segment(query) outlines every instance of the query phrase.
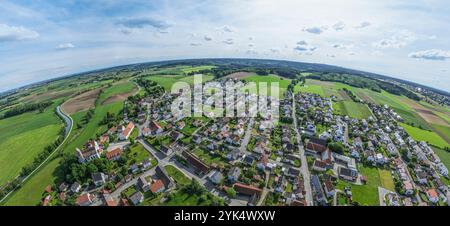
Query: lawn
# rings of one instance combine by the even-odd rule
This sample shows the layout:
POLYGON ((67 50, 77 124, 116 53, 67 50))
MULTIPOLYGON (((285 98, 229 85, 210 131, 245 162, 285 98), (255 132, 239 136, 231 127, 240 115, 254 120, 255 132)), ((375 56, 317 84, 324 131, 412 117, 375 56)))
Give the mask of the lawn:
POLYGON ((201 196, 188 194, 180 190, 178 190, 171 194, 173 194, 172 198, 163 204, 163 205, 168 206, 209 206, 212 204, 212 200, 203 195, 201 196))
POLYGON ((389 170, 379 169, 379 173, 381 185, 381 187, 385 188, 391 191, 395 191, 395 187, 393 179, 391 174, 389 170))
POLYGON ((189 184, 191 181, 190 179, 179 170, 173 166, 169 165, 168 164, 165 168, 168 174, 174 179, 177 184, 177 185, 182 186, 189 184))
POLYGON ((428 142, 430 144, 443 149, 445 147, 450 145, 444 140, 444 139, 434 132, 429 131, 410 126, 404 123, 400 123, 400 124, 412 138, 416 140, 428 142))
MULTIPOLYGON (((361 174, 365 176, 367 180, 367 184, 363 185, 357 185, 349 183, 343 180, 339 180, 337 187, 343 191, 346 186, 350 186, 352 193, 353 197, 353 201, 360 203, 361 205, 372 206, 379 206, 378 186, 382 186, 379 170, 376 168, 365 167, 359 164, 359 170, 361 174)), ((383 178, 387 174, 383 173, 383 178)), ((382 179, 386 181, 386 178, 382 179)))
MULTIPOLYGON (((131 165, 134 163, 138 164, 139 163, 146 159, 148 159, 157 160, 153 157, 152 157, 150 153, 139 143, 136 143, 130 147, 130 155, 129 153, 130 158, 128 163, 126 164, 131 165)), ((154 165, 152 161, 152 166, 153 166, 157 165, 155 163, 154 165)))
POLYGON ((222 164, 226 164, 226 160, 224 159, 219 155, 211 155, 208 151, 201 149, 197 149, 192 152, 197 156, 197 157, 203 161, 208 165, 213 164, 211 163, 222 164))
POLYGON ((33 112, 26 113, 16 116, 0 120, 0 186, 19 175, 22 167, 32 162, 37 155, 43 151, 45 147, 55 141, 59 132, 63 125, 63 123, 54 112, 57 104, 54 104, 46 109, 43 113, 33 112))

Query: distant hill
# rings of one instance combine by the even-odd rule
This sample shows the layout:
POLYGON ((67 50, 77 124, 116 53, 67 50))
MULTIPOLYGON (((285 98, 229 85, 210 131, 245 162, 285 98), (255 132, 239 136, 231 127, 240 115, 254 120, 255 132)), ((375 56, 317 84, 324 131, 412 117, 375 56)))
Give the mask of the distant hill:
POLYGON ((256 59, 238 58, 205 58, 203 59, 186 59, 151 62, 132 64, 113 67, 90 71, 57 78, 36 83, 2 93, 0 96, 4 96, 12 93, 16 90, 27 88, 54 81, 76 76, 82 76, 99 73, 107 71, 136 70, 141 70, 153 66, 165 66, 173 64, 198 65, 231 65, 245 67, 252 67, 271 68, 276 67, 289 68, 304 72, 318 72, 322 73, 326 72, 331 73, 344 73, 368 77, 381 80, 397 82, 430 90, 437 93, 450 97, 450 93, 445 91, 412 82, 383 75, 335 66, 325 64, 309 63, 281 60, 256 59))

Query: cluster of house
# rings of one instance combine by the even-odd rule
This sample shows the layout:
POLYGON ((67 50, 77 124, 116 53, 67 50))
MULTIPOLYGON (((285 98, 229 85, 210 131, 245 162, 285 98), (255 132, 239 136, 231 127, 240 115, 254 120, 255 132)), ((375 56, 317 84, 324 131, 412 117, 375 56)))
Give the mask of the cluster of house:
MULTIPOLYGON (((388 167, 393 166, 392 171, 394 178, 399 178, 402 185, 402 196, 395 196, 396 192, 391 192, 389 204, 394 205, 406 205, 413 202, 411 197, 415 192, 416 187, 425 194, 430 202, 435 203, 440 200, 447 201, 448 188, 441 181, 441 176, 448 177, 448 170, 431 148, 424 142, 415 142, 398 123, 403 121, 400 115, 386 105, 382 106, 369 104, 370 109, 374 115, 364 119, 349 118, 348 116, 324 115, 321 110, 316 110, 322 106, 327 109, 329 99, 313 94, 300 93, 296 95, 299 109, 306 113, 301 117, 307 122, 303 132, 306 137, 305 146, 306 153, 315 157, 312 169, 317 172, 324 172, 331 170, 342 179, 355 183, 364 183, 365 178, 357 172, 356 162, 365 162, 377 167, 388 167), (342 142, 348 150, 348 156, 332 153, 327 147, 327 141, 342 142), (327 125, 327 129, 319 135, 316 128, 316 124, 327 125), (405 152, 408 159, 416 158, 417 162, 410 164, 405 163, 402 153, 405 152)), ((323 202, 327 190, 332 188, 332 183, 321 182, 323 174, 311 179, 317 203, 323 202)))
MULTIPOLYGON (((130 136, 135 126, 131 121, 126 125, 121 125, 117 127, 113 127, 111 128, 97 140, 90 140, 85 144, 81 150, 77 146, 76 150, 76 154, 80 163, 84 163, 92 161, 91 160, 100 158, 105 148, 109 145, 111 136, 113 137, 117 135, 118 139, 122 141, 127 140, 130 136)), ((117 158, 122 152, 116 152, 112 158, 117 158)), ((112 155, 107 153, 108 156, 112 155)))
POLYGON ((134 185, 136 187, 136 191, 128 197, 127 197, 130 202, 134 205, 138 205, 144 201, 145 197, 144 193, 150 192, 154 194, 158 194, 167 191, 175 187, 175 183, 172 178, 168 175, 166 171, 163 167, 157 166, 155 169, 155 174, 147 176, 140 176, 134 185))

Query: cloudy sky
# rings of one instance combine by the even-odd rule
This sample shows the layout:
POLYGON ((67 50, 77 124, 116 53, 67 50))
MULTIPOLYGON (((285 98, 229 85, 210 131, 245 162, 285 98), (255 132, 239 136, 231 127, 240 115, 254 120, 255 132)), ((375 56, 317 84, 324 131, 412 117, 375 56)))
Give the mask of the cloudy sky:
POLYGON ((0 0, 0 92, 38 81, 78 72, 123 64, 170 59, 216 57, 238 57, 279 59, 330 64, 377 73, 408 80, 450 91, 450 4, 444 0, 388 0, 367 1, 359 0, 302 1, 272 0, 159 1, 79 0, 0 0))

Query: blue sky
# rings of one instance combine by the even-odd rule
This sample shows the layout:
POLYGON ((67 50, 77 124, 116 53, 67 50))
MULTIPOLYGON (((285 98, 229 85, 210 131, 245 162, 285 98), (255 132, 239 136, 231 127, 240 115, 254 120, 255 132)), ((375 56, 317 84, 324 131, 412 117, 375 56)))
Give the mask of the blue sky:
POLYGON ((8 1, 2 0, 0 4, 0 92, 35 82, 78 72, 123 64, 170 59, 216 57, 239 57, 279 59, 329 64, 378 73, 412 81, 450 91, 450 8, 445 0, 413 1, 374 1, 352 0, 338 1, 310 0, 306 1, 268 0, 179 1, 101 0, 92 1, 84 0, 22 0, 8 1))

